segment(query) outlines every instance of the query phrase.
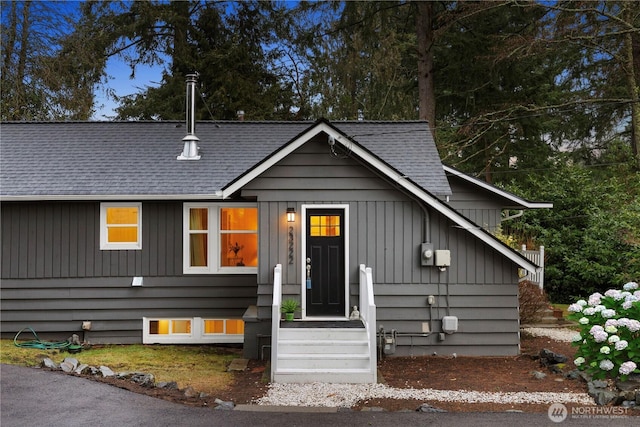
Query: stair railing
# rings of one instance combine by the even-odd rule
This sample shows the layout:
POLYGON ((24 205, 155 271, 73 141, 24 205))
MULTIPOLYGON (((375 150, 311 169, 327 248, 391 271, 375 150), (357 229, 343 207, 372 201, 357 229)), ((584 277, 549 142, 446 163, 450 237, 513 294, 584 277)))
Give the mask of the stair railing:
POLYGON ((377 322, 376 315, 376 308, 374 296, 372 273, 372 269, 361 263, 360 268, 359 295, 360 295, 360 315, 367 332, 369 344, 369 353, 371 364, 370 368, 373 376, 373 383, 377 383, 377 360, 376 337, 376 326, 377 322))
POLYGON ((277 363, 278 359, 278 344, 280 324, 280 314, 282 298, 282 264, 277 264, 274 269, 273 293, 272 312, 272 326, 271 349, 271 382, 274 382, 274 376, 278 369, 277 363))

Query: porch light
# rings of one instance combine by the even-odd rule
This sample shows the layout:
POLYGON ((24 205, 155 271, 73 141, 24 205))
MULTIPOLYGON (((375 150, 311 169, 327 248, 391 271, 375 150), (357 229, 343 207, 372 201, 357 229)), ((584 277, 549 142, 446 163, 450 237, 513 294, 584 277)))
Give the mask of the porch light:
POLYGON ((292 208, 287 208, 287 221, 290 222, 295 222, 295 208, 290 207, 292 208))

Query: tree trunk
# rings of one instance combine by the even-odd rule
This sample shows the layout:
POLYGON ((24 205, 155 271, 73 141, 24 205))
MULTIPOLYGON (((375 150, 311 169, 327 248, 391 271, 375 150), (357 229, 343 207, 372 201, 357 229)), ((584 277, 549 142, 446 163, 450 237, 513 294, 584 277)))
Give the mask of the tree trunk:
MULTIPOLYGON (((640 92, 636 78, 633 44, 633 33, 629 31, 625 34, 624 45, 625 54, 624 59, 625 63, 623 67, 625 71, 628 91, 631 102, 631 145, 636 167, 640 171, 640 92)), ((624 20, 633 28, 633 19, 632 4, 625 4, 624 15, 624 20)))
POLYGON ((419 106, 419 119, 428 121, 432 132, 435 138, 435 100, 433 70, 434 66, 433 49, 433 3, 429 1, 418 1, 416 4, 416 27, 418 47, 418 84, 419 106))

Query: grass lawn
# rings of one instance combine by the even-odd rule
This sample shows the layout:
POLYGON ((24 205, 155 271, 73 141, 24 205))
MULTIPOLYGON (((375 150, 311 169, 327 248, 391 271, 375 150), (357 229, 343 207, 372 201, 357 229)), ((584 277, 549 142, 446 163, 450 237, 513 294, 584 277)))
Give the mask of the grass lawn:
POLYGON ((60 350, 47 350, 15 347, 13 340, 0 340, 0 363, 27 366, 37 366, 44 357, 48 357, 58 364, 66 357, 74 357, 81 363, 98 367, 102 365, 107 366, 115 372, 130 371, 152 373, 158 381, 176 381, 181 389, 190 385, 197 391, 209 393, 225 389, 234 376, 225 370, 232 359, 240 357, 238 353, 226 348, 204 345, 106 345, 94 346, 74 355, 60 350))

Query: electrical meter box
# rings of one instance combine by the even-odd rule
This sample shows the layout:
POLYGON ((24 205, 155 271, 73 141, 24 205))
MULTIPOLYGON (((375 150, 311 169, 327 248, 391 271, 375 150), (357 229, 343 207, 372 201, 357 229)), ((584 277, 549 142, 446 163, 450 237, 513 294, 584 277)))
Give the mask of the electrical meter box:
POLYGON ((422 243, 420 249, 420 258, 422 266, 434 266, 434 248, 432 243, 422 243))

